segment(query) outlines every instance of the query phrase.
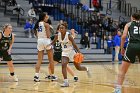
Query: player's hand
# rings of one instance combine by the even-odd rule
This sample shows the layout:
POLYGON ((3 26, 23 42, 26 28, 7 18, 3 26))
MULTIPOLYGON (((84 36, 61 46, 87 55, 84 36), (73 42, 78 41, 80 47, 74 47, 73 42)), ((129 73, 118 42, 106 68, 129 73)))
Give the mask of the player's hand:
POLYGON ((125 51, 124 47, 122 50, 121 48, 121 55, 124 56, 125 51))
POLYGON ((11 49, 7 50, 8 54, 10 55, 11 53, 11 49))

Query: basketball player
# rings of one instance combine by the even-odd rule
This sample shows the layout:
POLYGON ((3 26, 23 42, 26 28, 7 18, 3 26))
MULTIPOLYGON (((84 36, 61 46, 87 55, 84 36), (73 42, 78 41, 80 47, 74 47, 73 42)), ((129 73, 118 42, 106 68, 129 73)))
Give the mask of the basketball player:
POLYGON ((118 77, 118 82, 117 80, 118 85, 117 83, 114 93, 122 93, 121 90, 122 86, 125 76, 126 73, 130 65, 130 64, 135 62, 135 58, 137 55, 140 59, 140 14, 136 13, 135 13, 133 14, 132 14, 131 18, 131 22, 127 23, 125 26, 123 34, 121 38, 121 54, 124 55, 124 56, 120 70, 118 77), (127 36, 128 34, 129 39, 128 44, 126 48, 126 51, 124 51, 124 44, 127 36))
POLYGON ((36 27, 37 31, 36 34, 38 39, 37 41, 38 57, 38 61, 35 68, 36 74, 35 72, 34 80, 35 82, 39 82, 40 81, 39 78, 39 73, 41 64, 43 59, 44 51, 45 50, 47 51, 49 63, 50 63, 51 72, 52 76, 51 74, 52 79, 55 79, 54 74, 53 76, 54 72, 54 68, 53 55, 53 51, 52 46, 46 46, 49 45, 51 43, 50 34, 50 27, 48 23, 46 23, 49 18, 49 16, 45 13, 43 13, 39 15, 39 20, 37 24, 39 25, 36 27))
MULTIPOLYGON (((66 23, 62 23, 59 28, 60 28, 60 32, 56 35, 50 46, 54 44, 58 39, 61 44, 62 48, 62 60, 61 58, 62 62, 62 72, 64 79, 64 83, 60 85, 63 87, 68 87, 69 85, 69 83, 67 77, 67 72, 66 68, 67 70, 67 65, 69 62, 70 61, 74 61, 73 59, 74 55, 76 54, 75 49, 79 54, 80 52, 80 51, 75 42, 74 41, 73 37, 68 33, 70 32, 67 32, 67 25, 66 23)), ((80 65, 80 63, 76 63, 74 62, 74 64, 77 70, 81 71, 85 71, 89 72, 88 68, 80 65)))
POLYGON ((7 64, 9 68, 10 74, 10 75, 14 80, 15 81, 16 81, 17 83, 18 79, 14 72, 14 67, 11 55, 11 52, 14 41, 14 34, 12 32, 12 28, 11 24, 5 24, 3 28, 3 30, 4 31, 0 32, 0 63, 3 59, 3 61, 7 61, 7 64))
MULTIPOLYGON (((54 50, 53 56, 54 62, 54 64, 56 64, 60 62, 61 60, 62 49, 61 44, 59 41, 60 40, 57 40, 53 47, 55 48, 53 48, 54 50)), ((66 68, 69 73, 74 77, 74 81, 77 82, 78 81, 78 77, 76 76, 74 72, 68 64, 67 67, 68 68, 66 68)), ((57 28, 57 30, 56 34, 58 34, 60 25, 60 23, 57 28)), ((50 68, 50 64, 48 67, 49 71, 49 74, 51 74, 50 68)), ((51 79, 50 75, 49 75, 45 78, 51 79)), ((52 36, 51 38, 53 41, 54 37, 54 36, 52 36)), ((72 35, 76 36, 74 34, 74 33, 72 35)))

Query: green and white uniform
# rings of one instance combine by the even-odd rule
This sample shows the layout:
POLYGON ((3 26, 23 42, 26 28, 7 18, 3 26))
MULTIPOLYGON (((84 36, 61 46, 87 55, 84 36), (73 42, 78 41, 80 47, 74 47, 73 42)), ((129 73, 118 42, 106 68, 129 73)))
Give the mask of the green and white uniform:
POLYGON ((128 23, 129 28, 128 29, 128 39, 129 37, 128 45, 127 45, 123 60, 129 62, 134 63, 135 62, 135 58, 137 55, 140 59, 140 22, 133 21, 133 22, 128 23))
POLYGON ((2 37, 1 36, 0 43, 0 58, 3 58, 4 61, 11 61, 12 60, 11 56, 12 55, 7 52, 9 48, 11 43, 12 43, 12 33, 7 37, 5 36, 3 32, 0 33, 2 37))

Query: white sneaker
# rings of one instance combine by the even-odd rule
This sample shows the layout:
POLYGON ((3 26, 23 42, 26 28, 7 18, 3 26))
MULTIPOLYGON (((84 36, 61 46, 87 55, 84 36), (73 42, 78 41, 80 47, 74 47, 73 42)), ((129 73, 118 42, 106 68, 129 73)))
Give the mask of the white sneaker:
POLYGON ((122 93, 121 90, 121 88, 114 88, 116 89, 112 92, 115 93, 122 93))
POLYGON ((60 84, 61 87, 69 87, 69 83, 67 82, 62 83, 64 84, 60 84))
POLYGON ((91 74, 89 68, 90 67, 87 67, 87 71, 86 71, 89 78, 91 78, 91 74))
POLYGON ((15 76, 10 76, 15 82, 19 82, 18 81, 17 75, 13 75, 15 76))

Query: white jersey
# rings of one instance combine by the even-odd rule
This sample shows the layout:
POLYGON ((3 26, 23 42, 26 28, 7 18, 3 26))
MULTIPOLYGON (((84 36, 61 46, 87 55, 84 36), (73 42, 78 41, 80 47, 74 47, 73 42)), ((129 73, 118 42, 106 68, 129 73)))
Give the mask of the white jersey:
POLYGON ((73 49, 73 47, 71 41, 70 42, 68 35, 71 33, 68 32, 67 31, 63 40, 62 39, 61 33, 59 31, 58 36, 59 43, 60 41, 62 46, 62 51, 68 51, 72 49, 73 49))
POLYGON ((41 38, 47 38, 46 31, 44 24, 44 22, 39 22, 38 35, 38 39, 41 38))

